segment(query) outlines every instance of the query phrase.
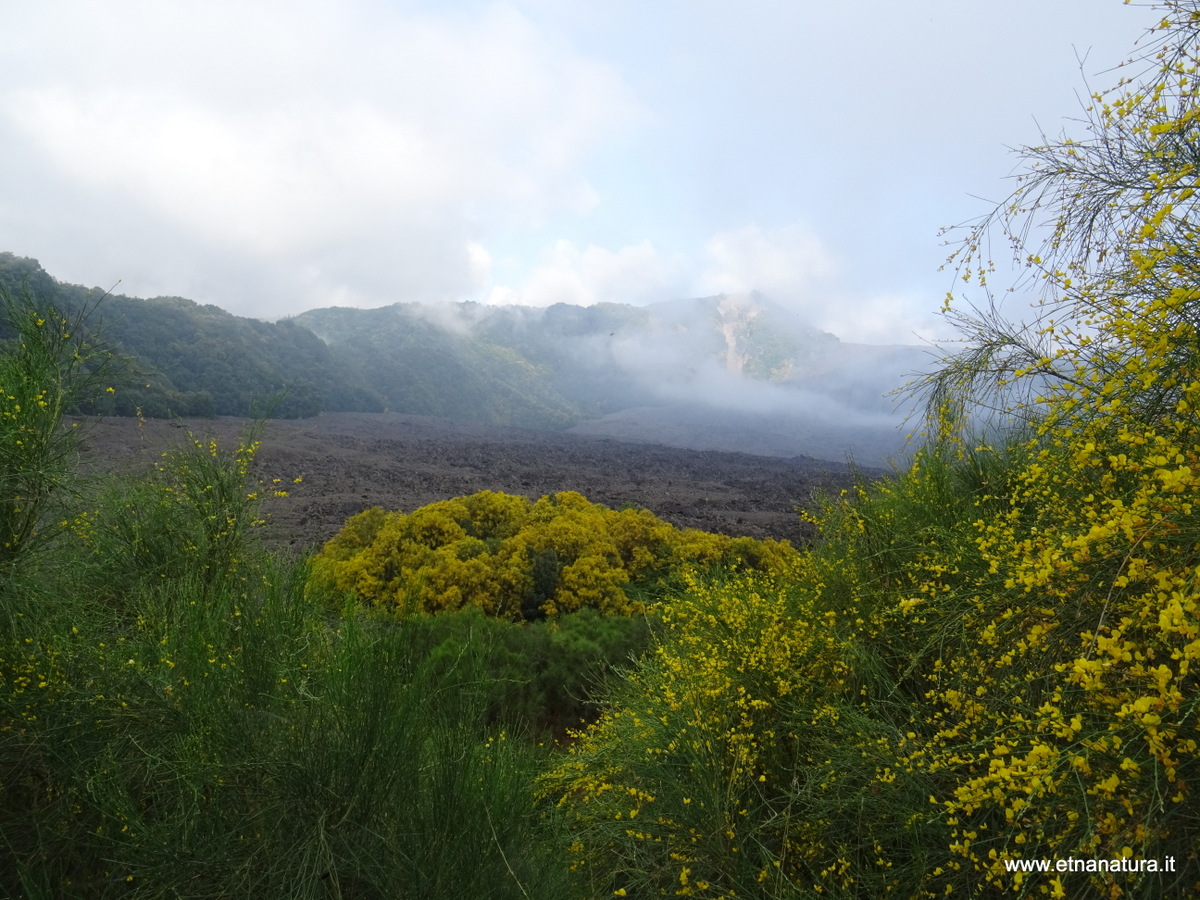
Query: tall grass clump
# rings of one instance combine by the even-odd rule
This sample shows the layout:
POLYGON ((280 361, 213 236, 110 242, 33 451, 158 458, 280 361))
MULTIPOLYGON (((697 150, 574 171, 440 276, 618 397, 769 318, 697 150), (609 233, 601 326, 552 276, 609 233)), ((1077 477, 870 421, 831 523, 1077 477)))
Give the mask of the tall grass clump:
POLYGON ((221 447, 215 439, 188 433, 180 446, 164 451, 152 469, 135 479, 123 478, 96 481, 90 488, 95 500, 92 508, 81 513, 74 532, 80 548, 90 551, 83 559, 93 581, 104 589, 106 603, 121 605, 123 596, 137 596, 139 588, 156 581, 192 576, 212 590, 231 579, 245 582, 266 553, 250 533, 264 521, 260 516, 260 502, 266 494, 286 496, 278 478, 263 484, 251 472, 264 423, 260 420, 252 424, 231 452, 221 447))
MULTIPOLYGON (((414 652, 443 667, 457 666, 464 651, 482 655, 487 677, 480 680, 481 697, 486 707, 486 720, 499 726, 506 726, 544 743, 564 739, 569 731, 595 718, 605 688, 648 649, 657 621, 650 616, 609 616, 589 608, 527 623, 516 623, 492 617, 473 607, 455 614, 419 615, 401 620, 414 652)), ((393 614, 385 612, 372 615, 397 627, 393 614)))
POLYGON ((489 685, 484 648, 467 648, 448 666, 415 649, 405 631, 366 620, 329 621, 323 609, 304 600, 305 566, 275 562, 259 567, 249 588, 240 578, 214 588, 204 571, 167 578, 140 590, 134 617, 94 618, 87 626, 25 646, 17 663, 35 676, 13 682, 18 693, 39 695, 5 722, 6 788, 0 821, 7 851, 2 871, 8 891, 31 896, 393 896, 556 896, 555 874, 528 787, 541 757, 538 751, 484 721, 489 685))

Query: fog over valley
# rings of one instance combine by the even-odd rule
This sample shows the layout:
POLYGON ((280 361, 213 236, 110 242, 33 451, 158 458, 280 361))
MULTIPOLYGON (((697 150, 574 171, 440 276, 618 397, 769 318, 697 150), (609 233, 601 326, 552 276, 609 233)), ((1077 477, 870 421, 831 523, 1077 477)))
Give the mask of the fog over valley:
POLYGON ((1140 4, 1071 0, 974 5, 928 0, 910 6, 691 2, 581 4, 565 0, 384 4, 361 0, 244 4, 221 0, 190 7, 119 0, 104 9, 74 0, 49 0, 0 10, 11 51, 0 61, 0 138, 9 177, 0 180, 0 248, 45 266, 48 290, 83 300, 73 284, 115 289, 103 306, 108 328, 140 374, 107 408, 120 414, 245 415, 286 388, 275 414, 299 418, 327 411, 393 411, 509 426, 577 431, 634 440, 881 465, 904 450, 914 404, 894 391, 937 364, 933 349, 958 336, 939 310, 959 282, 942 267, 957 224, 972 221, 1011 190, 1009 148, 1038 140, 1044 128, 1078 103, 1080 77, 1109 70, 1156 15, 1140 4))
POLYGON ((544 309, 456 304, 435 306, 401 305, 369 311, 313 310, 295 318, 334 346, 363 341, 386 358, 386 347, 406 342, 392 330, 416 319, 432 325, 461 353, 515 351, 522 355, 519 363, 537 366, 553 390, 577 408, 583 420, 570 427, 575 432, 703 449, 721 449, 784 457, 802 455, 880 466, 904 452, 907 420, 916 407, 901 389, 936 361, 931 347, 846 344, 831 334, 817 330, 761 294, 754 292, 651 304, 642 308, 609 303, 586 308, 560 304, 544 309))
POLYGON ((311 310, 273 323, 239 316, 182 298, 140 299, 59 282, 32 260, 0 253, 0 283, 12 293, 27 289, 40 299, 74 311, 92 307, 99 335, 127 360, 126 385, 95 404, 94 412, 130 415, 252 415, 274 403, 274 416, 304 417, 326 412, 391 412, 507 426, 562 431, 680 447, 787 457, 802 456, 880 466, 905 452, 906 419, 915 409, 902 386, 937 361, 930 347, 853 345, 817 329, 761 293, 727 294, 636 306, 606 302, 586 307, 563 304, 542 308, 461 303, 399 303, 373 309, 331 307, 311 310))
POLYGON ((9 50, 0 61, 0 140, 8 176, 0 181, 0 247, 38 260, 63 281, 120 287, 135 297, 182 296, 241 315, 272 319, 327 305, 368 308, 406 302, 532 306, 659 303, 757 290, 823 331, 855 343, 918 343, 950 334, 936 312, 950 287, 940 229, 977 217, 1008 192, 1009 147, 1031 142, 1076 105, 1081 73, 1101 73, 1124 57, 1131 37, 1157 18, 1140 4, 1087 0, 841 5, 752 0, 746 3, 525 0, 383 3, 366 0, 177 4, 48 0, 0 9, 9 50))

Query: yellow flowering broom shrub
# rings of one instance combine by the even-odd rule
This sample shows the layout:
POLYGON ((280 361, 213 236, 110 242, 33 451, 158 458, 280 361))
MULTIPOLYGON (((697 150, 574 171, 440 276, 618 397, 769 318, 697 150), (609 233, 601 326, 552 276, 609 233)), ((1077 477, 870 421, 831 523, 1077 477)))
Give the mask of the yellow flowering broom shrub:
POLYGON ((740 578, 695 583, 666 606, 660 645, 561 764, 542 779, 543 791, 575 830, 574 861, 595 896, 976 896, 1183 897, 1200 895, 1200 685, 1195 674, 1200 654, 1200 268, 1193 191, 1200 173, 1200 2, 1166 2, 1139 76, 1093 98, 1086 137, 1024 151, 1031 164, 1010 201, 969 233, 958 262, 965 277, 985 282, 995 267, 979 256, 998 227, 1044 292, 1032 325, 1009 327, 996 311, 948 309, 967 332, 968 347, 928 381, 935 436, 906 472, 829 501, 821 518, 823 542, 773 583, 740 578), (1049 213, 1046 242, 1037 254, 1023 248, 1049 213))
POLYGON ((37 302, 27 291, 16 297, 0 288, 0 575, 12 567, 24 554, 48 544, 60 528, 60 520, 49 514, 69 479, 71 458, 80 438, 77 429, 63 427, 63 418, 75 408, 101 394, 116 365, 111 353, 97 344, 95 335, 85 325, 94 303, 71 316, 37 302))
POLYGON ((1083 462, 1089 441, 1083 437, 921 454, 903 476, 831 499, 823 510, 824 542, 783 574, 689 580, 685 590, 659 608, 664 625, 654 652, 613 696, 604 715, 542 781, 542 793, 574 829, 573 861, 597 897, 624 890, 627 896, 943 896, 948 895, 1185 896, 1198 888, 1196 780, 1200 775, 1195 657, 1200 647, 1195 510, 1199 485, 1179 476, 1186 461, 1162 466, 1163 443, 1150 440, 1115 473, 1107 456, 1083 462), (1009 870, 1017 860, 1117 860, 1153 861, 1159 871, 1026 874, 1009 870))
POLYGON ((1198 890, 1196 780, 1199 776, 1196 661, 1200 656, 1200 529, 1195 505, 1200 498, 1200 339, 1200 268, 1195 249, 1200 49, 1200 5, 1171 1, 1145 55, 1149 76, 1094 96, 1086 112, 1089 137, 1026 151, 1031 163, 1010 202, 974 230, 963 246, 961 265, 986 273, 980 253, 993 226, 1009 236, 1043 293, 1036 327, 1003 332, 966 317, 986 339, 942 374, 941 396, 990 378, 1036 429, 1023 461, 997 496, 1004 511, 976 522, 976 542, 990 577, 957 587, 971 641, 934 674, 929 699, 939 706, 940 726, 911 758, 923 765, 956 773, 953 795, 944 798, 956 850, 977 875, 997 887, 1078 897, 1086 884, 1105 897, 1198 890), (1159 872, 1060 874, 1036 879, 1012 870, 1011 858, 1058 858, 1132 858, 1159 872), (1048 211, 1053 214, 1046 241, 1037 253, 1022 250, 1028 222, 1048 211))
MULTIPOLYGON (((949 776, 937 803, 947 811, 953 853, 965 861, 970 880, 1016 889, 1026 879, 1009 871, 1012 859, 1135 858, 1176 869, 1173 877, 1092 876, 1100 896, 1156 894, 1166 885, 1200 885, 1195 835, 1198 824, 1195 793, 1200 766, 1196 664, 1200 651, 1197 575, 1200 536, 1193 506, 1200 497, 1200 483, 1190 475, 1197 447, 1165 453, 1161 436, 1143 428, 1139 449, 1096 455, 1094 442, 1080 435, 1041 451, 1019 472, 1007 513, 978 522, 974 533, 988 575, 950 586, 952 605, 914 597, 906 612, 942 622, 951 613, 969 639, 936 660, 926 697, 934 714, 921 723, 903 755, 909 765, 949 776)), ((1039 881, 1038 891, 1080 897, 1085 875, 1039 881)))
POLYGON ((936 784, 924 771, 903 768, 902 745, 914 710, 926 689, 916 670, 925 637, 895 607, 896 588, 916 586, 917 570, 904 564, 917 558, 939 572, 954 555, 954 516, 935 515, 955 489, 943 467, 930 460, 923 476, 859 489, 826 502, 826 542, 783 571, 689 577, 681 592, 658 608, 662 623, 658 645, 618 690, 598 722, 581 734, 566 758, 542 778, 542 797, 555 806, 574 831, 573 863, 594 896, 780 897, 813 894, 877 896, 903 882, 915 891, 927 881, 926 846, 946 845, 944 815, 927 801, 936 784))
POLYGON ((409 513, 370 509, 351 518, 314 561, 314 580, 376 607, 400 613, 440 613, 473 607, 500 618, 522 620, 592 608, 608 614, 629 615, 643 610, 646 597, 653 595, 688 565, 770 568, 786 565, 797 553, 787 542, 735 538, 671 526, 643 509, 610 510, 573 492, 554 493, 536 500, 485 490, 474 495, 433 503, 409 513))

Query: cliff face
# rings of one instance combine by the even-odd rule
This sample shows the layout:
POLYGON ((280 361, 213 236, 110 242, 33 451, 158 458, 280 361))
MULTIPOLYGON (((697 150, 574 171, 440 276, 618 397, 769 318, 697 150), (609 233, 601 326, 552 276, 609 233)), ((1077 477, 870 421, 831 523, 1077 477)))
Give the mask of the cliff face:
POLYGON ((744 302, 736 295, 724 295, 718 300, 717 311, 719 316, 718 329, 725 342, 725 367, 727 371, 739 375, 743 374, 746 362, 748 358, 741 345, 740 335, 747 330, 761 311, 744 302))

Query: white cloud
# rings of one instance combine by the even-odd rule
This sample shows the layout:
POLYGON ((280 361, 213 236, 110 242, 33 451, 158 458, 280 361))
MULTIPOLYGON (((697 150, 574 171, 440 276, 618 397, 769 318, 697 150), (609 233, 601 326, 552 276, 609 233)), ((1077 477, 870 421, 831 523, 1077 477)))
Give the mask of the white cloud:
POLYGON ((931 305, 924 296, 900 293, 890 293, 856 298, 848 302, 829 302, 816 325, 848 342, 872 344, 918 344, 935 343, 953 336, 946 321, 930 311, 931 305))
POLYGON ((685 282, 681 276, 681 262, 664 257, 648 240, 613 251, 593 244, 581 249, 570 241, 560 240, 542 252, 538 264, 523 284, 516 288, 500 286, 493 288, 488 302, 516 304, 541 307, 562 303, 588 306, 601 302, 629 303, 637 305, 682 296, 685 282))
POLYGON ((765 230, 753 225, 713 235, 704 246, 707 263, 697 281, 696 294, 732 294, 759 290, 769 298, 795 311, 815 325, 820 325, 828 306, 829 296, 838 268, 833 252, 810 227, 801 222, 785 227, 765 230))
POLYGON ((35 256, 57 277, 142 294, 175 293, 251 315, 273 315, 313 306, 482 297, 532 303, 630 301, 758 289, 838 334, 885 334, 876 317, 894 316, 893 341, 926 332, 921 313, 938 307, 945 287, 937 228, 986 211, 972 196, 1004 196, 1011 160, 1002 148, 1038 138, 1037 119, 1053 133, 1080 86, 1073 49, 1093 55, 1087 71, 1102 73, 1156 17, 1151 8, 1093 9, 1094 0, 966 5, 949 0, 922 0, 914 5, 684 2, 545 0, 105 0, 0 2, 0 31, 8 39, 0 59, 0 249, 35 256), (1001 81, 993 76, 1018 54, 1024 62, 1001 81))
POLYGON ((918 293, 896 292, 862 295, 848 289, 840 263, 828 244, 809 226, 800 223, 768 231, 754 225, 714 235, 705 244, 707 266, 697 283, 697 294, 761 292, 770 299, 794 311, 812 325, 849 342, 885 344, 930 342, 947 336, 947 324, 933 313, 937 306, 918 293))
MULTIPOLYGON (((103 6, 51 1, 21 13, 22 48, 54 43, 61 49, 52 68, 11 54, 0 66, 0 141, 8 137, 37 152, 64 185, 112 210, 106 228, 195 246, 195 253, 280 271, 308 267, 302 282, 283 278, 268 291, 329 291, 375 302, 452 297, 480 286, 481 229, 530 226, 558 214, 583 215, 599 202, 583 166, 597 146, 638 119, 638 105, 614 68, 589 59, 512 9, 495 5, 476 15, 434 15, 332 1, 192 4, 117 2, 103 6)), ((240 312, 262 313, 269 300, 238 297, 233 284, 223 301, 240 312)), ((125 250, 129 261, 157 252, 140 241, 125 250)))
POLYGON ((755 225, 716 234, 704 245, 708 264, 697 282, 701 293, 732 293, 759 290, 777 302, 792 306, 803 314, 818 314, 829 298, 821 293, 837 273, 838 267, 832 251, 810 227, 800 223, 767 231, 755 225))
POLYGON ((492 258, 490 253, 480 244, 476 242, 469 242, 467 250, 471 278, 475 285, 482 287, 489 281, 492 268, 492 258))
MULTIPOLYGON (((794 311, 812 325, 853 343, 913 343, 945 336, 945 322, 923 311, 931 307, 920 295, 897 292, 860 297, 847 295, 835 257, 824 241, 803 223, 772 230, 751 226, 712 235, 690 260, 664 254, 649 241, 612 250, 591 244, 581 248, 571 241, 560 240, 542 250, 535 268, 517 285, 492 285, 486 292, 488 303, 542 307, 560 303, 588 306, 599 302, 642 304, 665 300, 758 290, 774 302, 794 311), (700 277, 690 278, 689 273, 700 270, 700 277)), ((488 265, 478 267, 482 279, 490 271, 491 257, 480 247, 476 248, 488 265)))

